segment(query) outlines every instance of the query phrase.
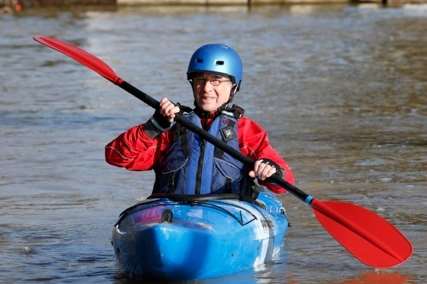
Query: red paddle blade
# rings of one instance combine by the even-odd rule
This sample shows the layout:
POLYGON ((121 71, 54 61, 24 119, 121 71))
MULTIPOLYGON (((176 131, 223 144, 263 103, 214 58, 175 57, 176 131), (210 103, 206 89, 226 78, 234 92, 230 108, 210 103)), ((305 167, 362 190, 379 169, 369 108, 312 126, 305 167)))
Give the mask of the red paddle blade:
POLYGON ((352 203, 336 201, 325 201, 313 200, 312 204, 316 217, 325 229, 333 237, 349 252, 361 262, 369 266, 380 268, 388 268, 400 264, 408 259, 412 254, 412 246, 410 242, 400 231, 387 221, 375 213, 369 210, 352 203))
POLYGON ((107 64, 100 59, 84 50, 77 47, 70 43, 59 40, 51 37, 45 36, 36 36, 32 38, 41 44, 51 48, 60 52, 80 63, 86 66, 100 75, 109 80, 115 84, 120 85, 123 81, 107 64))

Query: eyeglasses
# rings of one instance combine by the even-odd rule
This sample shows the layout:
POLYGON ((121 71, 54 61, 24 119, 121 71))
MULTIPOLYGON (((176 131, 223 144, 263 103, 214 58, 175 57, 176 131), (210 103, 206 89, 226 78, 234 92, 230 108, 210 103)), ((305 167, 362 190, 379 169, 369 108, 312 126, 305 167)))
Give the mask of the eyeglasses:
POLYGON ((193 78, 192 81, 194 84, 199 86, 203 85, 207 82, 209 82, 212 86, 216 87, 220 85, 220 84, 224 82, 228 82, 232 80, 228 79, 212 78, 205 78, 202 77, 198 78, 193 78))

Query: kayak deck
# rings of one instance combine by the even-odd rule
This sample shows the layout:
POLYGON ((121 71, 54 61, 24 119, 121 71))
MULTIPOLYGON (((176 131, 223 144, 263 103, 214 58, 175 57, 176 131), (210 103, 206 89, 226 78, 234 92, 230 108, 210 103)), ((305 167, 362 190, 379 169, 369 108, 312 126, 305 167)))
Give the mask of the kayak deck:
POLYGON ((120 267, 127 275, 133 278, 157 278, 175 280, 217 277, 252 269, 270 260, 278 254, 283 245, 288 225, 287 217, 282 204, 274 195, 266 192, 261 192, 256 202, 249 202, 230 199, 187 202, 179 202, 164 198, 149 200, 131 207, 122 213, 113 230, 112 244, 120 267))

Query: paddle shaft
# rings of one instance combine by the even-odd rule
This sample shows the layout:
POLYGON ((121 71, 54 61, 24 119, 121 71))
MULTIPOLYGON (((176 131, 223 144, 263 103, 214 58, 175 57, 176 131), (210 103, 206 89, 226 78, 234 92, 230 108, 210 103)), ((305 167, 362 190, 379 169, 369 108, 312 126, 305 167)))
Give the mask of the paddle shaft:
MULTIPOLYGON (((238 151, 209 133, 203 129, 197 126, 185 119, 182 115, 178 114, 175 118, 175 121, 198 135, 212 144, 216 147, 222 150, 234 158, 245 164, 250 165, 254 165, 254 160, 248 157, 243 155, 238 151)), ((119 83, 117 85, 134 96, 147 104, 153 108, 157 110, 160 106, 159 101, 158 101, 140 90, 124 80, 119 83)), ((301 190, 284 180, 276 174, 267 179, 268 182, 272 182, 277 184, 281 186, 294 195, 300 199, 305 202, 310 203, 312 199, 311 196, 305 193, 301 190)))

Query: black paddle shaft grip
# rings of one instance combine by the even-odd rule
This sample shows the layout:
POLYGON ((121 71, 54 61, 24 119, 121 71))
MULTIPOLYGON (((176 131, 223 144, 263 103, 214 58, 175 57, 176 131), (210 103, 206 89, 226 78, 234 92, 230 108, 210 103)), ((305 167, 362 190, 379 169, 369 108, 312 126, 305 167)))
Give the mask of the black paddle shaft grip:
POLYGON ((308 198, 310 197, 311 199, 311 196, 307 194, 298 188, 277 175, 274 175, 267 179, 268 182, 271 182, 277 184, 281 186, 298 198, 303 201, 310 204, 312 200, 308 198))
MULTIPOLYGON (((177 114, 175 118, 175 121, 201 137, 212 144, 216 147, 222 150, 234 158, 245 164, 252 166, 254 164, 254 160, 248 157, 243 155, 238 151, 209 133, 203 129, 195 125, 191 122, 186 119, 181 115, 177 114)), ((160 102, 125 81, 124 81, 117 85, 131 94, 144 102, 153 108, 158 110, 160 106, 160 102)), ((281 177, 274 175, 267 179, 267 182, 271 182, 279 185, 286 189, 295 196, 303 201, 306 201, 309 195, 305 193, 301 190, 286 181, 281 177)))
POLYGON ((160 105, 159 101, 158 101, 127 82, 126 81, 122 81, 118 86, 120 87, 137 98, 144 102, 156 110, 159 109, 160 105))

